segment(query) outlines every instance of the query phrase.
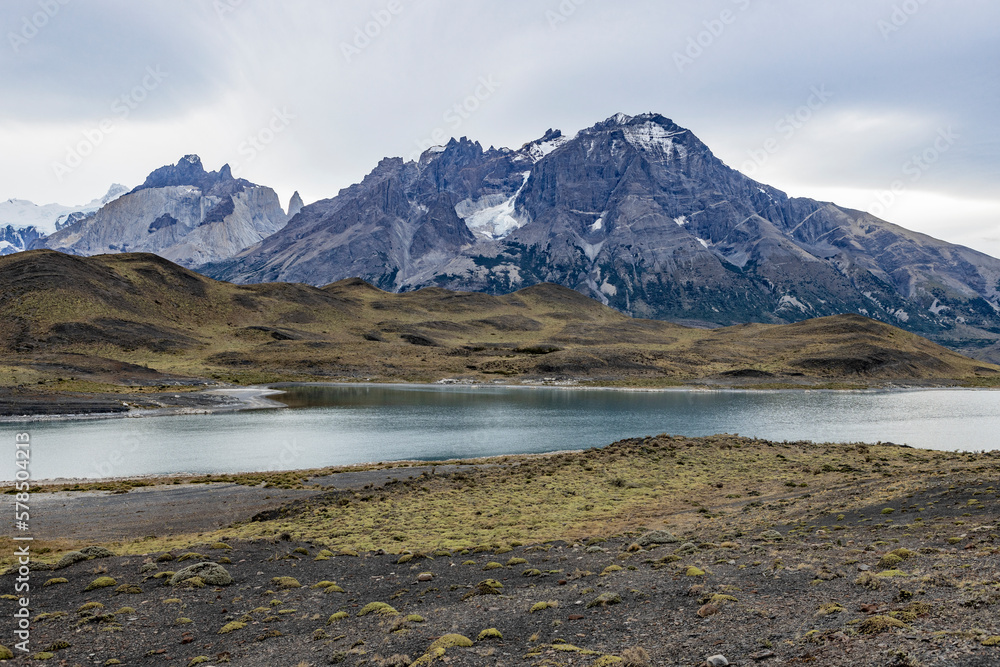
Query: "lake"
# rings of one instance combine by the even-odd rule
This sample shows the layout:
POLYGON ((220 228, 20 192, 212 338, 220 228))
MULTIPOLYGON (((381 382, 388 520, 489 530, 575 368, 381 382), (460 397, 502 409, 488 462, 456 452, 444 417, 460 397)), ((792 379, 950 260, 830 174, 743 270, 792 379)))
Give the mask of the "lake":
MULTIPOLYGON (((816 442, 892 442, 930 449, 972 451, 1000 449, 1000 390, 923 390, 844 392, 822 391, 730 391, 674 390, 646 392, 543 387, 356 385, 287 387, 286 394, 272 397, 289 405, 288 409, 158 417, 5 424, 6 442, 13 442, 13 432, 27 429, 31 434, 31 471, 33 479, 86 478, 295 469, 407 459, 435 460, 556 451, 606 445, 623 438, 664 433, 693 436, 727 433, 778 440, 810 440, 816 442)), ((13 454, 1 478, 14 479, 13 454)))

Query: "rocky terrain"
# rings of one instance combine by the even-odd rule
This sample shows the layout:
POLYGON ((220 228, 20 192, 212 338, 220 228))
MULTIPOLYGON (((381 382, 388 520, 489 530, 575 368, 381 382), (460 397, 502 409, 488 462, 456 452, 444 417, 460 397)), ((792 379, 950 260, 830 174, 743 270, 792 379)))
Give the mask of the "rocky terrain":
POLYGON ((151 173, 142 185, 104 206, 94 213, 35 243, 35 247, 44 247, 84 256, 115 252, 151 252, 188 267, 225 259, 273 234, 285 225, 287 217, 272 189, 233 177, 227 164, 217 172, 206 172, 198 155, 187 155, 175 165, 162 167, 151 173))
POLYGON ((387 293, 359 280, 342 281, 323 288, 283 283, 241 286, 214 281, 153 255, 131 253, 82 258, 49 251, 33 251, 0 258, 0 386, 10 390, 0 396, 0 407, 8 414, 57 411, 60 400, 85 407, 95 396, 102 405, 112 393, 111 405, 183 404, 188 391, 217 383, 258 384, 285 381, 411 381, 517 382, 546 380, 659 387, 692 384, 785 387, 854 387, 896 385, 994 386, 1000 382, 1000 367, 969 359, 916 335, 859 315, 830 316, 791 324, 753 324, 710 330, 631 318, 567 288, 543 283, 501 296, 429 288, 401 294, 387 293))
MULTIPOLYGON (((130 534, 101 544, 68 539, 36 542, 31 594, 31 650, 8 661, 24 665, 48 658, 64 665, 235 665, 308 667, 331 664, 404 667, 437 664, 626 667, 724 665, 932 666, 985 667, 1000 662, 998 506, 998 454, 954 454, 885 446, 776 443, 727 436, 693 439, 664 436, 627 440, 599 450, 367 472, 316 471, 230 480, 242 484, 300 488, 265 511, 214 531, 187 505, 177 514, 194 518, 187 535, 160 529, 180 490, 202 486, 181 480, 94 499, 95 491, 58 492, 45 513, 73 515, 77 506, 99 507, 110 519, 130 505, 145 508, 145 520, 124 524, 130 534)), ((204 520, 222 500, 238 500, 233 484, 214 483, 201 492, 204 520)), ((11 616, 5 611, 0 633, 11 638, 11 616)), ((9 593, 0 602, 9 612, 15 603, 9 593)), ((7 572, 0 581, 10 591, 14 576, 7 572)))
POLYGON ((655 113, 632 117, 620 114, 568 138, 555 130, 517 150, 488 148, 465 138, 426 151, 417 162, 385 158, 362 182, 305 208, 286 228, 233 258, 200 268, 212 277, 243 283, 290 281, 320 286, 355 276, 390 292, 429 286, 503 294, 545 281, 569 287, 633 316, 713 326, 750 322, 791 322, 825 315, 857 313, 888 322, 983 359, 1000 360, 1000 260, 898 227, 865 213, 786 194, 727 167, 692 132, 655 113))

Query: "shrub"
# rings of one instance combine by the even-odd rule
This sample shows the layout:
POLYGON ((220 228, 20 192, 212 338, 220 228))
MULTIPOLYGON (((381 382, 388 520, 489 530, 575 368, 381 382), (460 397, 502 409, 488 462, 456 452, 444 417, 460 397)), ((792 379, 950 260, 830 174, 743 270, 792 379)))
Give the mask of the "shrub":
POLYGON ((438 649, 445 649, 455 647, 473 647, 473 642, 466 637, 458 634, 446 634, 433 642, 428 649, 428 654, 438 649))
POLYGON ((624 663, 623 667, 650 667, 650 655, 643 649, 639 647, 633 647, 623 650, 622 655, 624 663))
POLYGON ((245 628, 247 624, 243 622, 233 621, 225 625, 219 630, 217 634, 227 634, 236 631, 241 630, 245 628))
POLYGON ((271 579, 271 584, 280 589, 288 589, 301 588, 301 585, 299 581, 292 577, 286 576, 281 576, 279 577, 275 577, 271 579))
POLYGON ((85 593, 96 589, 105 588, 117 585, 117 581, 114 578, 106 576, 102 576, 91 582, 84 590, 85 593))
POLYGON ((877 615, 868 618, 861 622, 858 627, 859 633, 872 635, 879 634, 890 631, 894 629, 907 627, 903 622, 888 616, 877 615))
POLYGON ((593 600, 587 603, 586 607, 591 608, 601 606, 608 606, 622 603, 622 599, 619 594, 611 592, 607 592, 599 595, 593 600))
POLYGON ((373 602, 364 606, 357 614, 358 617, 362 617, 370 614, 374 614, 384 616, 395 616, 399 613, 396 609, 384 602, 373 602))

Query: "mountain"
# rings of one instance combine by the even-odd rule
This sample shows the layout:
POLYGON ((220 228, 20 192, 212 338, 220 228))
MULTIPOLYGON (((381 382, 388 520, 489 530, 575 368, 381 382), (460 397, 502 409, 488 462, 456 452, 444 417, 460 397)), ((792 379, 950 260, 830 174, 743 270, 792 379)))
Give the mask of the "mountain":
POLYGON ((120 368, 118 383, 158 383, 151 373, 212 377, 241 382, 358 378, 425 381, 459 377, 481 381, 497 378, 586 378, 656 384, 688 382, 777 382, 807 385, 835 381, 858 383, 961 381, 988 385, 1000 381, 1000 368, 976 362, 913 334, 858 315, 842 315, 783 325, 756 324, 709 330, 629 317, 565 287, 542 283, 505 295, 459 292, 434 287, 398 294, 384 292, 356 278, 340 281, 323 288, 284 283, 241 286, 212 280, 151 254, 124 253, 85 258, 42 250, 0 258, 0 385, 52 383, 50 388, 67 389, 95 374, 106 379, 109 368, 120 368))
POLYGON ((27 200, 11 199, 0 203, 0 255, 23 251, 29 248, 42 237, 60 230, 89 215, 128 191, 127 187, 114 183, 103 197, 94 200, 87 204, 78 206, 66 206, 58 204, 37 205, 27 200))
POLYGON ((44 237, 35 226, 29 226, 18 228, 8 224, 6 227, 0 227, 0 256, 23 251, 27 249, 40 239, 44 237))
POLYGON ((295 191, 292 196, 289 202, 287 216, 289 220, 299 213, 305 205, 298 191, 295 191))
POLYGON ((486 148, 465 138, 428 150, 416 161, 385 159, 360 183, 304 208, 286 228, 228 261, 203 267, 207 275, 236 282, 295 281, 321 285, 356 275, 386 290, 404 291, 430 285, 499 294, 546 281, 570 287, 630 315, 715 326, 746 322, 788 322, 841 313, 857 313, 889 322, 988 358, 1000 358, 1000 259, 904 229, 865 213, 810 199, 794 198, 727 167, 690 131, 657 114, 617 115, 569 138, 554 130, 518 150, 486 148))
POLYGON ((151 252, 186 266, 193 266, 230 257, 282 228, 288 220, 273 189, 233 177, 228 164, 218 171, 206 172, 198 155, 187 155, 175 165, 164 166, 152 172, 141 185, 90 215, 51 235, 35 246, 86 256, 104 253, 134 251, 151 252))

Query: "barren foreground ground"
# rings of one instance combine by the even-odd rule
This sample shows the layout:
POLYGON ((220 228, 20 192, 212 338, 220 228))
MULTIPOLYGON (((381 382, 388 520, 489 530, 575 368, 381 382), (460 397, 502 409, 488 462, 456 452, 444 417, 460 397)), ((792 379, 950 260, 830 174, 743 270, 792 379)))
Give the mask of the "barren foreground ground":
MULTIPOLYGON (((997 542, 999 454, 950 454, 883 445, 823 445, 758 441, 728 436, 698 439, 659 437, 619 442, 604 449, 539 457, 511 457, 468 465, 357 472, 341 478, 327 470, 199 485, 206 516, 245 491, 294 494, 249 507, 258 514, 218 530, 210 524, 177 534, 159 530, 184 482, 104 496, 97 511, 92 491, 63 492, 45 501, 53 515, 85 506, 114 522, 117 511, 140 493, 148 524, 94 550, 85 540, 51 539, 34 545, 50 565, 36 563, 31 582, 32 651, 9 664, 29 664, 47 658, 60 665, 430 665, 698 665, 719 654, 731 665, 1000 665, 1000 547, 997 542)), ((4 599, 0 642, 13 649, 12 600, 4 599)), ((13 591, 13 574, 0 578, 5 593, 13 591)))

